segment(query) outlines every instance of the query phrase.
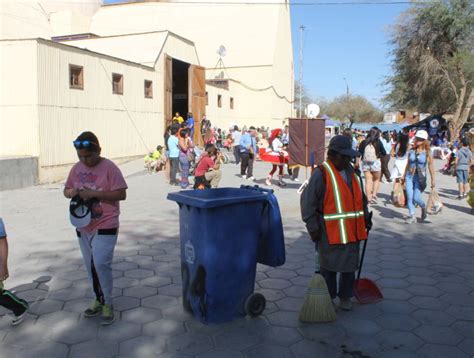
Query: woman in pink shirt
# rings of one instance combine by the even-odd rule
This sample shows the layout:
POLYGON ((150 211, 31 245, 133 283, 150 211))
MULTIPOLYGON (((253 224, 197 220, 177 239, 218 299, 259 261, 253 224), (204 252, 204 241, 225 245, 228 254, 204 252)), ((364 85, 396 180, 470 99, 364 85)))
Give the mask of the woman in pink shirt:
POLYGON ((76 227, 77 236, 84 261, 96 298, 89 308, 84 311, 84 316, 88 318, 102 314, 101 325, 108 325, 114 322, 112 299, 113 282, 111 265, 118 234, 120 209, 119 202, 126 199, 126 193, 127 185, 120 170, 113 162, 108 159, 101 157, 101 148, 97 137, 91 132, 82 132, 73 143, 80 161, 74 165, 70 172, 65 185, 64 194, 66 198, 79 198, 87 202, 91 212, 90 222, 81 227, 76 227))

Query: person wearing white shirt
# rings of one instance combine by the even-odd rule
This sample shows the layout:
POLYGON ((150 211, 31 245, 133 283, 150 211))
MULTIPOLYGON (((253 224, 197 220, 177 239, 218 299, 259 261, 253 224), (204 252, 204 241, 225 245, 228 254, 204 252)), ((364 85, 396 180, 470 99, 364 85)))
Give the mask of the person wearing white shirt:
POLYGON ((242 134, 242 133, 236 124, 233 129, 232 134, 233 152, 235 157, 235 161, 236 165, 239 165, 241 160, 240 151, 240 141, 242 134))

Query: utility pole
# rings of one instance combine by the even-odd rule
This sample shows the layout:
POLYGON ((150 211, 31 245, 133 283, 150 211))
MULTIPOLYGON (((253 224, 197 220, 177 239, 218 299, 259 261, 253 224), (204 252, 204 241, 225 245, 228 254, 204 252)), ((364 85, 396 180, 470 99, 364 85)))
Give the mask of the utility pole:
POLYGON ((299 27, 300 31, 300 38, 299 59, 299 114, 298 118, 302 118, 302 100, 303 78, 303 54, 304 38, 304 34, 305 26, 302 25, 299 27))
POLYGON ((346 96, 348 97, 350 92, 349 91, 349 87, 347 79, 345 77, 343 78, 346 83, 346 96))

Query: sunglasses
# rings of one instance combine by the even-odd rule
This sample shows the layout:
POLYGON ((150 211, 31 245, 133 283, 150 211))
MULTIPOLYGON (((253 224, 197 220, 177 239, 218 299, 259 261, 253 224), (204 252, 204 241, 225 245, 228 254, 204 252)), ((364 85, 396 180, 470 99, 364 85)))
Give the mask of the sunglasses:
POLYGON ((82 149, 97 148, 98 146, 97 144, 88 140, 82 140, 84 141, 75 140, 77 141, 73 141, 73 144, 76 149, 82 149))

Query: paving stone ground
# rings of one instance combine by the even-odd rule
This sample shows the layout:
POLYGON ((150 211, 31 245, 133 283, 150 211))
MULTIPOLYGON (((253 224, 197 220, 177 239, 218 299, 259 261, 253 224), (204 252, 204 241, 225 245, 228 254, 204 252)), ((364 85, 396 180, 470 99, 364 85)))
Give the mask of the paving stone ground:
MULTIPOLYGON (((62 197, 62 184, 50 185, 0 192, 0 215, 6 223, 10 241, 10 278, 6 284, 31 303, 31 311, 23 325, 12 328, 6 311, 0 309, 0 357, 196 357, 200 358, 221 357, 319 357, 384 357, 388 358, 433 357, 449 358, 474 356, 474 269, 473 220, 466 202, 454 200, 456 185, 453 177, 437 175, 438 187, 446 206, 441 214, 429 217, 427 222, 407 225, 402 221, 406 210, 394 208, 389 201, 390 185, 383 183, 378 205, 373 206, 375 224, 368 244, 363 276, 376 280, 386 298, 376 305, 355 305, 353 312, 338 312, 337 322, 327 324, 301 324, 297 317, 314 264, 313 250, 299 215, 298 183, 290 183, 285 189, 275 188, 282 212, 286 239, 287 263, 278 269, 258 265, 256 291, 264 294, 268 301, 264 315, 253 319, 246 318, 219 325, 203 325, 182 309, 181 302, 181 287, 177 205, 165 199, 170 189, 161 175, 146 175, 140 168, 142 162, 131 162, 122 167, 129 185, 127 201, 122 204, 121 229, 114 260, 116 324, 102 328, 97 319, 84 319, 80 314, 90 302, 91 296, 75 235, 68 221, 68 201, 62 197)), ((223 168, 222 186, 237 186, 246 182, 235 175, 238 171, 233 163, 223 168)), ((269 165, 257 163, 255 172, 262 186, 269 165)))

